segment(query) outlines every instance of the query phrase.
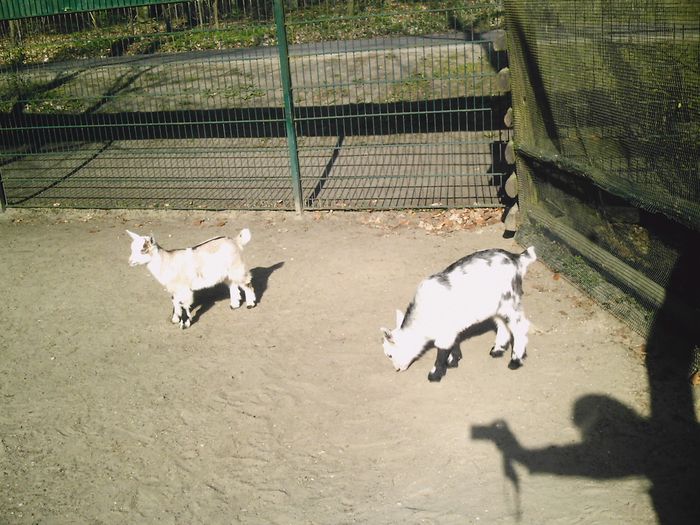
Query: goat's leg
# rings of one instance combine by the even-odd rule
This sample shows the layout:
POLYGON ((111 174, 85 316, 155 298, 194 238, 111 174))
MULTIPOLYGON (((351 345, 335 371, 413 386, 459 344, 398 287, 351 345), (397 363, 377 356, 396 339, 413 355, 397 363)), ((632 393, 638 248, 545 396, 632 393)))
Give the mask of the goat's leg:
POLYGON ((457 362, 461 356, 461 352, 458 347, 458 344, 455 338, 443 337, 435 340, 434 345, 437 349, 437 356, 434 366, 428 376, 428 380, 435 382, 440 381, 445 374, 448 367, 455 367, 457 362))
POLYGON ((461 360, 462 356, 461 350, 458 343, 455 343, 449 353, 447 360, 447 368, 454 368, 458 367, 459 360, 461 360))
POLYGON ((235 281, 231 279, 227 282, 230 292, 230 305, 232 309, 238 309, 241 305, 241 294, 240 290, 242 289, 244 294, 247 308, 251 308, 255 306, 256 302, 256 297, 253 289, 251 285, 251 278, 250 273, 246 273, 244 282, 235 281))
POLYGON ((179 320, 179 325, 181 329, 189 328, 192 320, 191 312, 191 308, 194 298, 193 292, 189 289, 179 291, 174 294, 174 300, 178 301, 180 317, 179 320))
POLYGON ((251 283, 252 279, 251 275, 248 271, 245 276, 245 282, 240 285, 244 293, 247 308, 253 308, 256 304, 256 295, 251 283))
POLYGON ((526 355, 526 349, 528 341, 528 332, 530 324, 523 314, 522 312, 517 312, 510 323, 510 328, 513 334, 513 346, 511 354, 511 360, 509 364, 509 368, 516 369, 521 366, 526 355))
POLYGON ((512 337, 511 333, 503 319, 495 316, 494 321, 496 325, 496 337, 494 345, 490 351, 490 355, 493 357, 501 357, 507 349, 511 342, 512 337))
POLYGON ((434 365, 428 376, 429 381, 434 382, 439 382, 445 374, 448 364, 448 359, 450 355, 451 350, 438 348, 436 360, 434 365))
POLYGON ((231 309, 236 309, 240 307, 241 303, 241 295, 239 287, 237 284, 229 281, 228 286, 229 284, 230 296, 230 305, 231 309))
POLYGON ((191 315, 190 306, 182 304, 182 312, 183 314, 180 321, 179 325, 181 329, 189 328, 191 324, 192 317, 191 315))
POLYGON ((179 300, 175 298, 174 294, 171 298, 172 300, 173 308, 173 312, 172 316, 171 321, 173 324, 177 324, 180 322, 181 316, 181 308, 179 300))

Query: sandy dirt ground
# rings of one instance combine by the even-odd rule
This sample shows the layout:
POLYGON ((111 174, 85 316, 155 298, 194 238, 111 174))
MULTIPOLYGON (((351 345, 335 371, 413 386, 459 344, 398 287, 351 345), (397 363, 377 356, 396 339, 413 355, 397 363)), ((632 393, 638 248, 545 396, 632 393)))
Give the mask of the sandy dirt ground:
POLYGON ((437 384, 426 380, 436 353, 431 349, 403 373, 396 373, 382 351, 380 325, 393 327, 395 308, 405 309, 419 281, 472 251, 492 247, 522 250, 513 240, 504 239, 501 223, 453 228, 427 214, 403 213, 261 213, 33 211, 9 210, 0 217, 0 281, 5 308, 0 341, 0 523, 117 523, 290 524, 655 523, 659 521, 650 493, 653 481, 643 468, 635 468, 635 450, 649 414, 647 378, 639 338, 539 261, 532 265, 524 283, 526 312, 532 323, 526 365, 509 371, 506 360, 489 357, 494 332, 477 333, 461 342, 464 359, 437 384), (230 310, 225 289, 197 295, 199 310, 190 329, 183 331, 170 323, 170 298, 144 267, 128 267, 129 241, 124 229, 153 234, 165 248, 184 247, 217 235, 234 235, 249 226, 254 238, 244 251, 260 301, 255 309, 230 310))

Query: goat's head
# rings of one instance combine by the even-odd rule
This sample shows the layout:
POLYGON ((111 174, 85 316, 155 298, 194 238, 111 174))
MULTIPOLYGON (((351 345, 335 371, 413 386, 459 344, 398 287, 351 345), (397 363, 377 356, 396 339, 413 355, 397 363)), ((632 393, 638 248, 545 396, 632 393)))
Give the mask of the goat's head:
POLYGON ((150 236, 142 236, 127 230, 126 231, 132 239, 131 248, 131 253, 129 259, 130 266, 142 265, 149 263, 151 259, 156 246, 155 240, 150 236))
POLYGON ((403 322, 404 314, 398 310, 396 312, 396 327, 393 331, 383 327, 380 329, 383 334, 383 346, 384 354, 391 359, 395 369, 398 371, 403 371, 407 369, 422 349, 422 343, 415 342, 413 336, 400 328, 403 322))

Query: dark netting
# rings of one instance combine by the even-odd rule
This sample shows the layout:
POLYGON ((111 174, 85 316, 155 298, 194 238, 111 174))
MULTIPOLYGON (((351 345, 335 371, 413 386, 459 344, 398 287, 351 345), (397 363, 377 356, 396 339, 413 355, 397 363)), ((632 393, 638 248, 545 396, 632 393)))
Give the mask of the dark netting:
POLYGON ((505 1, 513 88, 517 166, 526 219, 520 234, 522 241, 536 243, 541 256, 556 269, 568 275, 642 334, 648 331, 661 306, 697 337, 699 281, 697 260, 700 225, 700 147, 700 4, 696 0, 676 1, 649 0, 576 2, 572 1, 512 0, 505 1))

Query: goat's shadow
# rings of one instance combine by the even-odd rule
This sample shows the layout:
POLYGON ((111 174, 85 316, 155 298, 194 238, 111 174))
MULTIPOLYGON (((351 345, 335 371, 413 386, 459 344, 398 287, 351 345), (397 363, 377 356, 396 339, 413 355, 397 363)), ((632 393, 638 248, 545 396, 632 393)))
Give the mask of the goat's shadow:
MULTIPOLYGON (((195 291, 194 296, 194 301, 195 307, 193 311, 193 316, 192 323, 194 323, 205 313, 215 305, 219 301, 228 301, 230 296, 228 287, 223 283, 211 288, 195 291)), ((268 287, 268 282, 272 273, 283 266, 285 262, 281 261, 269 267, 258 267, 250 269, 251 277, 251 283, 256 295, 256 304, 260 304, 265 293, 268 287)))
MULTIPOLYGON (((459 334, 454 344, 454 348, 460 348, 463 342, 474 337, 486 334, 491 332, 495 334, 497 328, 495 322, 490 319, 486 320, 471 326, 459 334)), ((418 356, 417 355, 413 362, 414 363, 425 354, 436 348, 434 345, 434 341, 428 341, 418 356)), ((491 357, 502 357, 501 355, 491 357)))

